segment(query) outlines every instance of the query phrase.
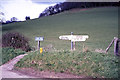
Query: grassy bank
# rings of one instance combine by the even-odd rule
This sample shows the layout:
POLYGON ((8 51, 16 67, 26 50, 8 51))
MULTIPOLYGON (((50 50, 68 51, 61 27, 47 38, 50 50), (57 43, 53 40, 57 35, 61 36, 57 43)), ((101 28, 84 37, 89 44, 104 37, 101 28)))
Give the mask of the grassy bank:
POLYGON ((2 63, 0 65, 4 64, 17 56, 21 54, 24 54, 25 52, 19 49, 8 48, 7 46, 7 48, 3 48, 1 49, 2 53, 2 55, 0 57, 2 59, 2 63))
MULTIPOLYGON (((89 35, 89 39, 83 44, 91 50, 93 51, 96 49, 106 49, 106 48, 110 43, 115 36, 117 37, 118 35, 118 8, 116 7, 103 7, 101 8, 94 8, 83 10, 85 11, 78 10, 71 12, 73 11, 68 11, 58 14, 52 16, 44 17, 43 17, 39 19, 30 20, 22 22, 13 23, 4 25, 2 26, 2 30, 3 34, 6 32, 11 31, 15 31, 19 32, 23 34, 27 37, 29 38, 31 46, 36 47, 37 43, 35 40, 35 37, 38 36, 43 36, 44 38, 44 42, 41 42, 41 46, 44 47, 48 47, 46 46, 51 45, 55 48, 59 50, 63 49, 65 50, 69 50, 70 48, 70 41, 65 41, 61 40, 60 41, 58 37, 62 35, 68 35, 71 33, 69 32, 74 32, 74 34, 85 34, 89 35)), ((76 49, 81 51, 83 42, 77 42, 76 45, 76 49)), ((112 47, 109 52, 109 53, 113 54, 113 45, 112 47)))
POLYGON ((36 51, 36 52, 27 53, 29 54, 26 56, 14 66, 21 68, 32 68, 39 71, 49 71, 65 73, 69 73, 79 75, 83 75, 91 77, 99 77, 104 78, 102 77, 109 78, 116 78, 118 77, 118 73, 120 69, 119 70, 118 64, 118 60, 119 58, 113 55, 100 53, 89 52, 81 53, 74 51, 76 52, 65 51, 51 52, 47 53, 49 52, 43 52, 45 53, 41 54, 40 53, 36 51))

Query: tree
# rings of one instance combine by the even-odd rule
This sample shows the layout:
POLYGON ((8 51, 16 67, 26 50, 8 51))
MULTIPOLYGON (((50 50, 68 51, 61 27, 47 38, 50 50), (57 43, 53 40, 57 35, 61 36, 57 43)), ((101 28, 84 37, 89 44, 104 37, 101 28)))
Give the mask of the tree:
POLYGON ((5 15, 1 10, 0 13, 0 23, 5 23, 6 21, 4 17, 5 15))
POLYGON ((25 18, 26 20, 30 20, 30 16, 26 16, 25 18))
POLYGON ((11 20, 11 22, 16 22, 18 19, 16 17, 12 17, 11 20))

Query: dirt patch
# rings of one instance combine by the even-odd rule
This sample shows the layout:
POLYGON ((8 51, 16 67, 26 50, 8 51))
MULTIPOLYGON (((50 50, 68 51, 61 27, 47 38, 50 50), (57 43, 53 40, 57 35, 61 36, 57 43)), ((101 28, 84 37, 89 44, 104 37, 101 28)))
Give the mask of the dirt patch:
POLYGON ((40 71, 30 68, 15 68, 14 71, 17 71, 23 74, 31 76, 34 76, 38 78, 87 78, 84 76, 80 76, 71 74, 63 73, 59 73, 48 71, 40 71))
POLYGON ((107 54, 107 52, 105 50, 101 49, 95 49, 95 52, 103 53, 107 54))

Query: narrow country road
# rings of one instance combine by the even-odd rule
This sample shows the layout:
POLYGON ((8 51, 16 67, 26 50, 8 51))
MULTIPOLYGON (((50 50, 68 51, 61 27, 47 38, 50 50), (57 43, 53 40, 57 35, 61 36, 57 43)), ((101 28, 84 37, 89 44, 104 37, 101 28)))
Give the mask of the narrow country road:
POLYGON ((26 55, 28 54, 22 54, 24 55, 20 55, 16 57, 7 63, 1 66, 0 67, 0 79, 5 78, 36 78, 31 76, 20 74, 22 73, 17 72, 13 72, 12 69, 13 69, 15 64, 22 58, 26 55))

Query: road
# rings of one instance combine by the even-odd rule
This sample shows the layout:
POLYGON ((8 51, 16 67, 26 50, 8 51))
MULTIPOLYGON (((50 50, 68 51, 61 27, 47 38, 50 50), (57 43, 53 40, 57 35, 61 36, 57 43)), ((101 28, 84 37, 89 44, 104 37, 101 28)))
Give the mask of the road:
POLYGON ((13 69, 15 64, 22 58, 26 55, 28 54, 22 54, 24 55, 20 55, 16 57, 7 63, 2 65, 1 67, 0 65, 0 79, 5 78, 35 78, 37 77, 30 76, 23 74, 22 74, 18 72, 15 72, 11 69, 13 69))

